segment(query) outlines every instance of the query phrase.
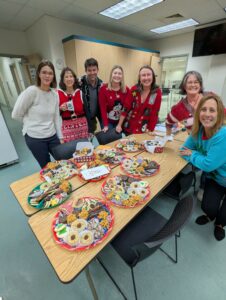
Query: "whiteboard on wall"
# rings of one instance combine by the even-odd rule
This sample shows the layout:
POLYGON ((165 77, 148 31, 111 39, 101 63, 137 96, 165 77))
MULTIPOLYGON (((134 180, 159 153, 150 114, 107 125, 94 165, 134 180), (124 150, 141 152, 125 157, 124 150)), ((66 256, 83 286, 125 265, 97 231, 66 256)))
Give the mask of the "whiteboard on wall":
POLYGON ((18 155, 15 148, 9 132, 2 113, 0 109, 0 138, 1 142, 0 153, 0 167, 3 167, 7 165, 18 161, 18 155))

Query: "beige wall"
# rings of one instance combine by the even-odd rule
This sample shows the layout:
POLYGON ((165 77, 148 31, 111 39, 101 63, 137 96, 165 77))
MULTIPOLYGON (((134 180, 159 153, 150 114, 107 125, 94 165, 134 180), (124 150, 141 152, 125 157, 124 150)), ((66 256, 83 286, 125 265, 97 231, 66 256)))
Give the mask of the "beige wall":
POLYGON ((11 30, 0 29, 0 54, 17 55, 26 55, 30 53, 30 47, 26 37, 26 33, 17 31, 11 30))

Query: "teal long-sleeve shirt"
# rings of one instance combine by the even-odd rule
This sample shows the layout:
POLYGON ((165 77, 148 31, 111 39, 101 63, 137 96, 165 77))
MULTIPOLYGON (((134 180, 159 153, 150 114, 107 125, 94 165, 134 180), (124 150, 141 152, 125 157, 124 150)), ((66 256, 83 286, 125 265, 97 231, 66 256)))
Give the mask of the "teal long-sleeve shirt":
POLYGON ((196 167, 208 173, 207 176, 215 180, 219 184, 226 187, 226 128, 224 125, 221 129, 216 132, 210 139, 202 139, 203 133, 203 128, 201 128, 199 132, 197 137, 189 136, 185 142, 183 146, 188 148, 192 150, 192 156, 183 156, 184 159, 189 162, 196 167))

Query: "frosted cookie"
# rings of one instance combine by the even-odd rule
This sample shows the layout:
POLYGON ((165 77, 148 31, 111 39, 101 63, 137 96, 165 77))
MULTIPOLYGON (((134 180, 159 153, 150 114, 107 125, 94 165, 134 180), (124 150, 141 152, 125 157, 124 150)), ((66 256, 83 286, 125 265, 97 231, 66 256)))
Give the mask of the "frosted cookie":
POLYGON ((64 224, 59 223, 59 225, 58 223, 54 229, 54 231, 55 231, 58 238, 62 238, 67 235, 67 226, 64 224))
POLYGON ((70 246, 74 246, 78 245, 80 239, 79 237, 79 233, 76 231, 70 231, 68 234, 66 241, 70 246))
POLYGON ((83 246, 87 246, 92 244, 94 240, 93 232, 88 230, 86 230, 80 233, 80 245, 83 246))
POLYGON ((86 220, 82 219, 78 219, 74 221, 71 223, 71 228, 75 229, 79 232, 83 231, 87 228, 88 222, 86 220))

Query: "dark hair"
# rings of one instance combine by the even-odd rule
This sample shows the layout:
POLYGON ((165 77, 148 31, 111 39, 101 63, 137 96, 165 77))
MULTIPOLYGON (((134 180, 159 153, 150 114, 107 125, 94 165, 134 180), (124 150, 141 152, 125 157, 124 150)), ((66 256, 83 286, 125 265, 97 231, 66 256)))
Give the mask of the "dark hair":
POLYGON ((41 69, 46 66, 50 67, 53 72, 54 77, 53 78, 53 79, 50 85, 51 88, 56 88, 57 84, 55 70, 54 66, 51 61, 46 60, 42 60, 39 64, 36 71, 36 84, 39 88, 41 84, 41 80, 39 76, 41 69))
POLYGON ((88 60, 87 58, 84 64, 85 70, 86 71, 88 67, 92 66, 96 66, 98 69, 98 64, 97 60, 93 58, 89 58, 88 60))
POLYGON ((203 81, 202 77, 200 73, 196 71, 188 71, 184 76, 181 82, 179 87, 180 91, 181 94, 185 95, 186 93, 185 87, 189 76, 192 75, 194 75, 197 79, 200 85, 200 93, 204 92, 203 91, 203 81))
POLYGON ((158 87, 158 85, 156 83, 156 76, 154 71, 149 65, 146 65, 142 66, 139 70, 138 81, 137 86, 139 91, 142 91, 143 87, 142 89, 142 85, 140 81, 140 74, 141 70, 146 69, 147 69, 151 70, 153 79, 151 86, 151 92, 155 91, 158 87))
POLYGON ((60 75, 60 80, 59 85, 61 89, 65 91, 66 90, 66 86, 64 82, 64 77, 66 72, 71 72, 72 76, 73 74, 74 80, 73 88, 75 91, 78 87, 78 81, 77 77, 75 73, 71 68, 67 67, 65 67, 62 71, 60 75))

